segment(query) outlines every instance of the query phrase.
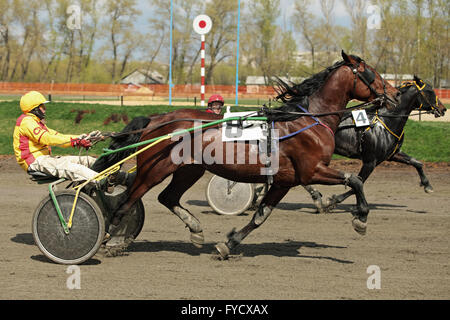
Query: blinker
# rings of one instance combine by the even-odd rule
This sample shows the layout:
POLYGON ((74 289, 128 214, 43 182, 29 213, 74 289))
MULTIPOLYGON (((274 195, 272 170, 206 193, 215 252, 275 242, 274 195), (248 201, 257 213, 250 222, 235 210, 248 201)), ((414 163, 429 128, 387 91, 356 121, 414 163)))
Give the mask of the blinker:
POLYGON ((366 81, 370 84, 374 82, 375 78, 375 73, 366 67, 362 73, 361 74, 366 81))

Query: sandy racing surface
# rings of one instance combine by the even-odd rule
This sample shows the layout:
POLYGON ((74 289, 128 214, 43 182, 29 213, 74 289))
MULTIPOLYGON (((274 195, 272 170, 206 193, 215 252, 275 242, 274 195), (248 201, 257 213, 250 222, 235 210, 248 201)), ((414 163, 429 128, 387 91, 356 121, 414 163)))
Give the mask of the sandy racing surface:
MULTIPOLYGON (((365 185, 365 193, 371 208, 367 236, 359 236, 351 227, 350 205, 354 203, 354 198, 348 199, 336 209, 334 214, 316 216, 307 193, 301 188, 292 189, 263 226, 250 235, 236 250, 228 261, 219 261, 211 254, 215 243, 225 240, 226 235, 233 227, 242 228, 251 218, 252 212, 239 216, 220 216, 213 213, 207 204, 204 193, 210 174, 204 177, 182 198, 183 202, 202 222, 206 243, 202 249, 195 248, 189 241, 189 232, 178 218, 157 202, 156 197, 166 184, 166 180, 143 197, 147 218, 142 232, 124 256, 111 258, 98 254, 80 267, 81 275, 81 290, 69 290, 65 284, 70 275, 66 272, 68 267, 50 262, 34 244, 31 232, 31 220, 34 209, 47 193, 46 185, 39 185, 31 181, 11 157, 0 157, 0 278, 0 299, 277 299, 450 299, 450 165, 426 165, 425 170, 436 192, 427 195, 419 185, 419 179, 414 169, 399 165, 378 167, 365 185), (381 290, 367 289, 367 268, 372 265, 380 266, 381 290)), ((335 192, 344 191, 344 187, 331 187, 319 186, 323 194, 328 196, 335 192)), ((358 172, 356 162, 342 166, 334 161, 333 166, 338 166, 352 172, 358 172)))

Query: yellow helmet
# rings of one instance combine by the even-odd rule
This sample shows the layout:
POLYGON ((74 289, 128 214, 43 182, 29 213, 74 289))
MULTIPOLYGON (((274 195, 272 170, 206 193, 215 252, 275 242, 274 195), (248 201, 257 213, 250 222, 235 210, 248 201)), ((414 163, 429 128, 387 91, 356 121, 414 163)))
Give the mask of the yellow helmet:
POLYGON ((30 91, 21 97, 20 102, 20 107, 22 111, 22 112, 27 113, 42 104, 48 103, 48 102, 42 94, 36 91, 30 91))

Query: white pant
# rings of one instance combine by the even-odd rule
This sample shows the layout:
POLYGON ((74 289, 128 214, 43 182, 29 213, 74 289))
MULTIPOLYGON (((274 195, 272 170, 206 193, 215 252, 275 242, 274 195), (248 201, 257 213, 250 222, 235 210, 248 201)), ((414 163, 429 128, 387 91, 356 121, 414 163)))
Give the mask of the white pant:
POLYGON ((94 163, 96 159, 89 156, 55 156, 46 155, 38 157, 29 167, 29 170, 42 172, 61 178, 65 178, 74 181, 88 180, 94 177, 98 173, 88 168, 88 167, 94 163))

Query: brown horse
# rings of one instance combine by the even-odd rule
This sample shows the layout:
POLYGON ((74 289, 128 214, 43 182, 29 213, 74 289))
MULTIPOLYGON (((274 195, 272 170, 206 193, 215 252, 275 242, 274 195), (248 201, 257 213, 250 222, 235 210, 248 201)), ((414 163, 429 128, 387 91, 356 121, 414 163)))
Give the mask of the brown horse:
MULTIPOLYGON (((280 136, 288 136, 302 128, 310 128, 280 141, 278 151, 278 171, 273 174, 270 187, 250 222, 239 231, 230 232, 227 242, 216 245, 217 252, 224 258, 253 230, 262 225, 274 208, 292 187, 299 185, 321 184, 332 185, 348 185, 355 191, 357 203, 353 219, 353 227, 359 234, 365 234, 369 209, 363 191, 363 184, 360 178, 354 175, 338 171, 328 167, 334 150, 334 134, 339 124, 342 113, 350 100, 370 101, 382 97, 394 102, 398 94, 398 90, 386 83, 375 70, 358 57, 342 53, 343 60, 308 79, 289 92, 285 91, 280 95, 291 101, 281 107, 270 112, 269 116, 280 136), (320 125, 312 125, 317 121, 309 116, 299 115, 299 101, 311 114, 328 113, 320 117, 320 125)), ((130 189, 128 200, 118 210, 112 223, 112 229, 120 223, 121 219, 131 206, 150 189, 172 174, 172 181, 159 196, 158 200, 181 219, 190 230, 193 244, 200 247, 204 241, 202 228, 198 219, 180 205, 180 198, 207 170, 215 174, 234 181, 253 183, 265 183, 269 177, 261 174, 266 167, 266 158, 258 153, 258 148, 246 142, 222 142, 222 126, 217 126, 211 129, 186 134, 181 141, 177 139, 165 140, 137 156, 137 175, 130 189), (210 149, 213 157, 230 160, 224 164, 219 161, 211 163, 203 160, 202 155, 210 149), (173 161, 173 155, 180 152, 179 146, 184 144, 183 155, 184 162, 173 161), (255 165, 248 160, 254 156, 259 160, 255 165), (215 143, 216 148, 210 148, 215 143)), ((197 110, 182 109, 150 118, 140 139, 142 141, 168 134, 195 126, 195 121, 211 121, 222 119, 221 115, 210 114, 197 110)))

